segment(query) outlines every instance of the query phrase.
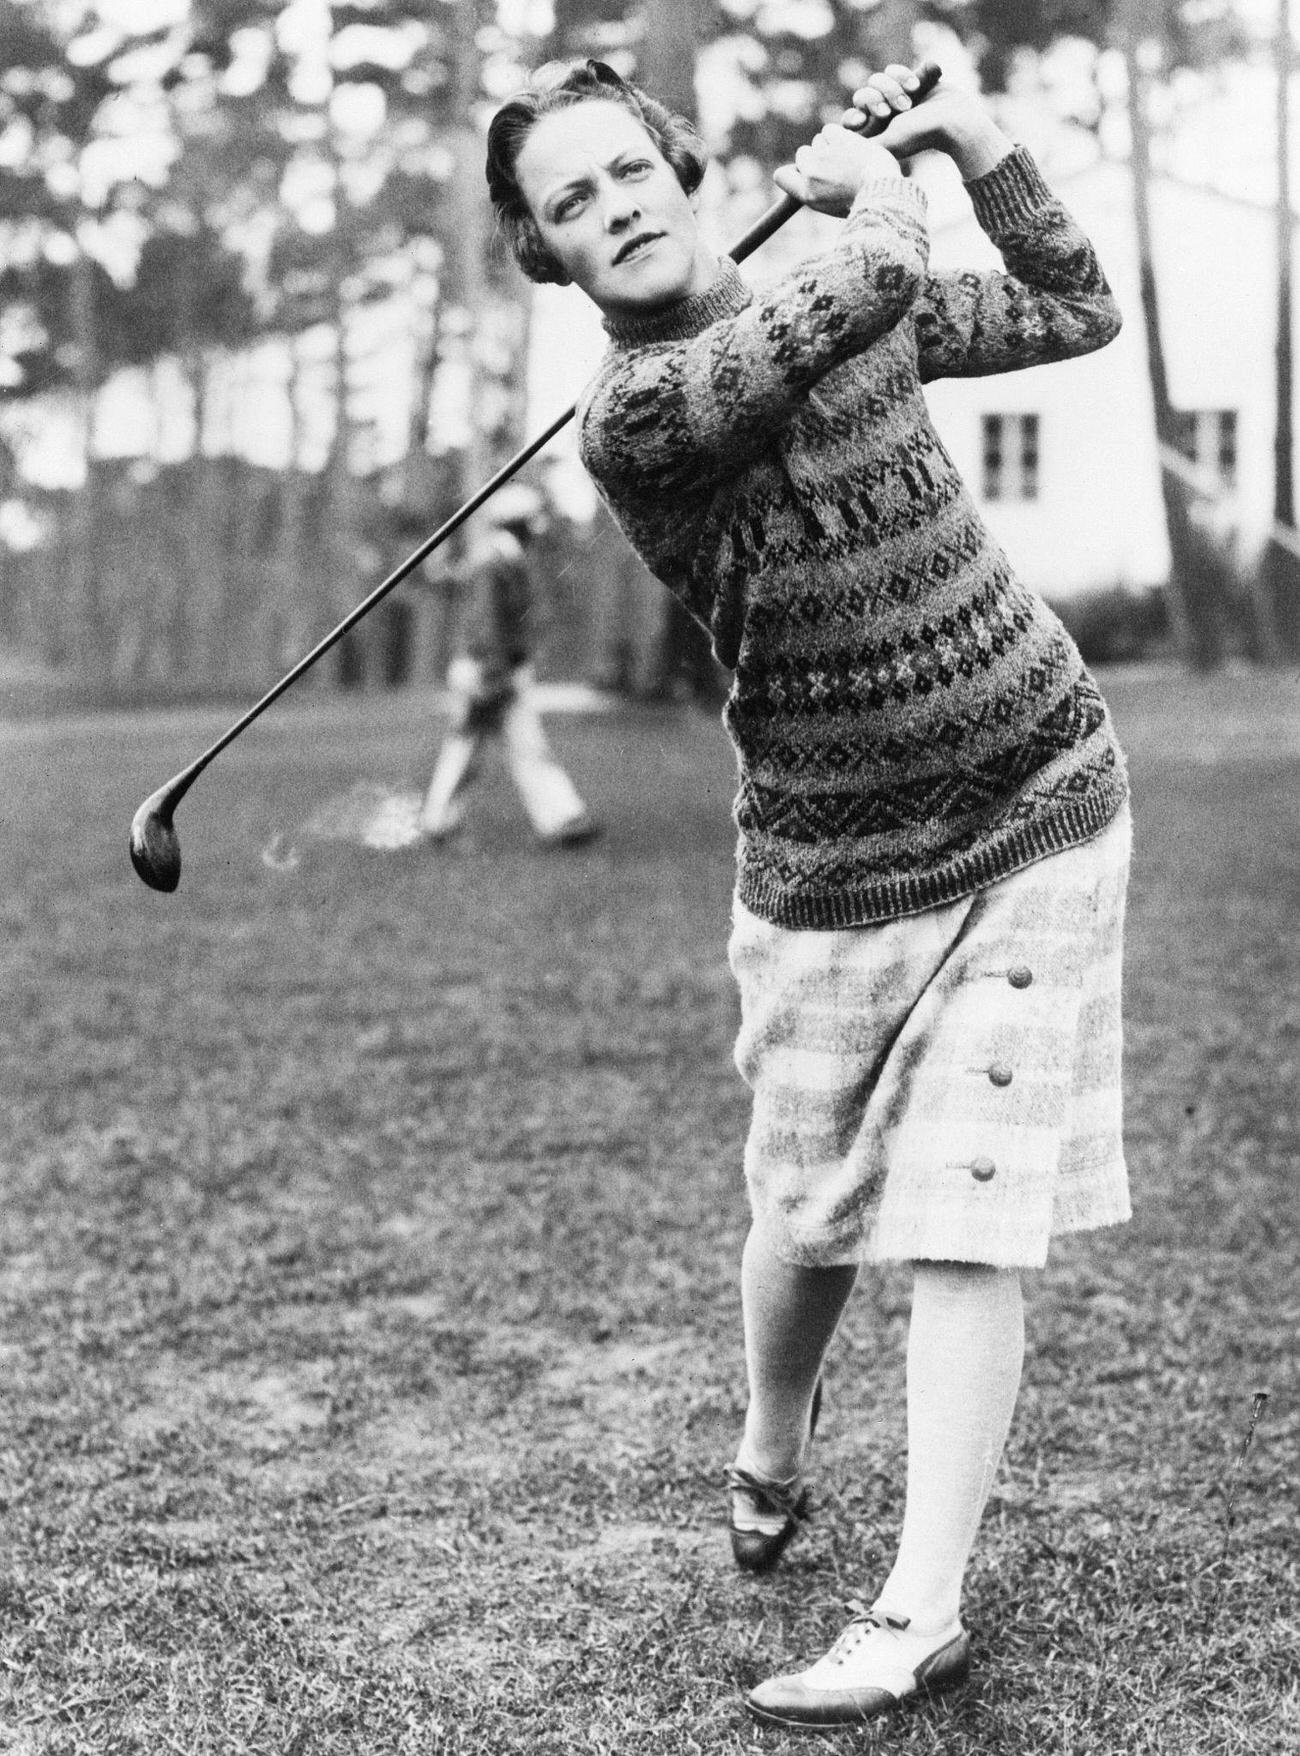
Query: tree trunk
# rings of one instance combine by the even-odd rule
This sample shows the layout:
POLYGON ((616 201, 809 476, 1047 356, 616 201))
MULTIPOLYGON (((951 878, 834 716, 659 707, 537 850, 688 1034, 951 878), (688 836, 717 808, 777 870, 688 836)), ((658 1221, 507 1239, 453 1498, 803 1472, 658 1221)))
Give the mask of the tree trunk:
MULTIPOLYGON (((698 48, 698 9, 693 0, 648 0, 644 8, 644 34, 638 58, 637 81, 674 111, 696 121, 699 115, 695 79, 698 48)), ((649 693, 656 698, 672 698, 680 694, 699 701, 718 702, 725 691, 721 673, 713 657, 709 637, 676 597, 650 582, 650 574, 640 567, 646 588, 661 593, 661 617, 649 693)))
POLYGON ((427 267, 415 266, 412 271, 411 295, 422 289, 424 296, 421 301, 427 306, 426 316, 427 326, 422 342, 418 343, 419 351, 414 370, 409 414, 407 444, 408 457, 417 460, 415 474, 419 474, 428 451, 430 410, 440 348, 440 315, 441 289, 427 267))
MULTIPOLYGON (((352 410, 347 283, 355 264, 354 220, 334 131, 327 118, 325 135, 333 176, 335 218, 330 265, 330 296, 334 350, 334 418, 331 444, 325 467, 324 540, 319 549, 326 576, 314 595, 312 641, 319 639, 351 609, 361 594, 357 573, 355 452, 356 436, 352 410)), ((373 631, 362 624, 345 644, 355 643, 361 655, 362 681, 375 668, 366 658, 373 631)))
MULTIPOLYGON (((1293 216, 1291 207, 1289 94, 1293 52, 1289 19, 1289 0, 1279 0, 1275 35, 1277 196, 1276 201, 1276 260, 1277 281, 1273 525, 1295 532, 1293 401, 1294 391, 1293 310, 1293 216)), ((1260 659, 1270 663, 1281 663, 1286 656, 1300 656, 1300 560, 1275 539, 1270 539, 1257 574, 1254 603, 1260 659)))
POLYGON ((72 331, 76 355, 76 381, 85 482, 72 496, 63 559, 64 595, 52 656, 56 662, 71 662, 86 675, 102 678, 110 675, 113 655, 106 647, 106 634, 101 613, 99 537, 102 524, 102 483, 94 455, 96 409, 102 370, 94 300, 94 262, 80 242, 72 264, 70 290, 72 331))
POLYGON ((1170 396, 1160 316, 1151 213, 1151 140, 1146 108, 1147 76, 1142 67, 1144 0, 1127 0, 1123 29, 1123 48, 1127 78, 1127 108, 1131 137, 1130 161, 1144 331, 1158 448, 1161 488, 1170 558, 1167 592, 1171 622, 1180 655, 1192 669, 1213 670, 1223 655, 1216 607, 1203 573, 1184 484, 1166 464, 1164 454, 1178 450, 1178 424, 1170 396))
POLYGON ((157 588, 150 596, 147 635, 139 663, 142 679, 173 686, 182 676, 194 577, 190 563, 191 538, 185 516, 189 471, 175 466, 169 469, 163 458, 164 415, 167 387, 162 361, 155 361, 149 374, 154 420, 152 459, 154 473, 150 490, 136 502, 132 522, 138 526, 142 517, 147 517, 147 530, 135 533, 147 559, 157 570, 157 588), (152 507, 152 517, 148 517, 145 508, 152 507))
MULTIPOLYGON (((22 568, 15 566, 13 553, 6 543, 0 541, 0 644, 17 647, 21 639, 21 618, 18 611, 18 598, 22 568)), ((4 436, 0 434, 0 505, 9 500, 17 483, 17 465, 12 447, 4 436)))
POLYGON ((193 683, 203 680, 203 656, 200 630, 206 607, 215 602, 220 590, 220 576, 210 541, 205 539, 207 461, 203 444, 208 421, 210 367, 206 351, 192 332, 187 330, 186 374, 190 391, 194 442, 185 477, 180 548, 185 557, 186 571, 173 638, 178 674, 193 683))
POLYGON ((290 413, 290 454, 280 483, 278 536, 272 571, 276 582, 272 612, 268 619, 267 652, 268 670, 273 671, 293 662, 291 657, 307 647, 313 632, 304 600, 308 574, 305 557, 307 480, 302 466, 304 367, 301 337, 290 337, 290 364, 287 390, 290 413))
MULTIPOLYGON (((413 366, 407 438, 399 502, 403 532, 417 526, 421 534, 430 533, 440 521, 442 508, 431 491, 436 473, 429 449, 430 411, 440 349, 441 288, 427 263, 422 265, 412 249, 411 301, 424 307, 425 324, 418 329, 417 356, 413 366)), ((421 570, 428 589, 411 591, 412 625, 409 677, 413 684, 426 684, 436 680, 439 668, 438 640, 441 624, 441 608, 427 571, 421 570)))
MULTIPOLYGON (((489 242, 487 205, 482 194, 484 145, 478 130, 469 122, 479 97, 479 55, 476 39, 479 17, 479 0, 460 0, 449 9, 453 94, 449 113, 466 120, 452 131, 449 143, 455 162, 452 184, 455 219, 446 243, 445 273, 449 303, 456 307, 455 340, 447 339, 458 355, 467 390, 467 437, 459 458, 457 501, 462 503, 478 490, 491 472, 490 442, 479 421, 481 368, 475 344, 477 325, 488 298, 486 256, 489 242)), ((439 645, 446 658, 454 652, 458 634, 458 594, 450 588, 439 596, 445 618, 439 645)), ((452 539, 450 560, 453 573, 464 565, 469 537, 464 530, 452 539)), ((452 327, 443 319, 444 335, 452 327)))

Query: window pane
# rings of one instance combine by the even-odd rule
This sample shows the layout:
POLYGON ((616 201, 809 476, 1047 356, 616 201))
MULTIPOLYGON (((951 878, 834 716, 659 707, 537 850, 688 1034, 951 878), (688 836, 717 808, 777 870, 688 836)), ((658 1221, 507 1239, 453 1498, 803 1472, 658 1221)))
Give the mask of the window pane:
POLYGON ((1237 472, 1237 410, 1225 410, 1219 412, 1218 429, 1217 463, 1220 474, 1228 484, 1235 483, 1237 472))
POLYGON ((981 415, 983 494, 984 499, 1004 501, 1035 500, 1039 494, 1041 418, 1036 412, 981 415))
POLYGON ((1232 409, 1174 410, 1176 446, 1181 452, 1207 472, 1213 473, 1227 486, 1235 485, 1237 475, 1238 410, 1232 409))
POLYGON ((1020 450, 1023 468, 1028 469, 1036 466, 1038 458, 1039 430, 1039 417, 1035 414, 1020 416, 1020 450))

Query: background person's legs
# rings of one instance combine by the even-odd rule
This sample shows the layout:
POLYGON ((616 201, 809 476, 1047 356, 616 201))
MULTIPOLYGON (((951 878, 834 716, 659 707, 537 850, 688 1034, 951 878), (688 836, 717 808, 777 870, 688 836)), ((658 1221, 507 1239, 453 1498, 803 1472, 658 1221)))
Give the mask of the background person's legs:
POLYGON ((419 814, 419 827, 424 834, 434 838, 450 835, 459 827, 464 815, 464 796, 474 776, 481 753, 484 736, 482 732, 457 730, 448 734, 439 751, 430 784, 419 814))
POLYGON ((553 841, 588 839, 596 830, 572 781, 553 754, 531 693, 531 677, 517 675, 516 690, 504 716, 503 731, 509 769, 535 833, 544 840, 553 841))

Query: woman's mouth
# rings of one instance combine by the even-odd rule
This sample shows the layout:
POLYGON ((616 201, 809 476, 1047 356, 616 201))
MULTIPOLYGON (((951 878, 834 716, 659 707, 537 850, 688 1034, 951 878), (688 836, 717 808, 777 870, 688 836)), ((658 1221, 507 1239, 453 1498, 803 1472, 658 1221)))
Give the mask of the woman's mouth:
POLYGON ((629 240, 617 251, 613 261, 616 266, 636 258, 643 254, 664 235, 660 233, 643 233, 629 240))

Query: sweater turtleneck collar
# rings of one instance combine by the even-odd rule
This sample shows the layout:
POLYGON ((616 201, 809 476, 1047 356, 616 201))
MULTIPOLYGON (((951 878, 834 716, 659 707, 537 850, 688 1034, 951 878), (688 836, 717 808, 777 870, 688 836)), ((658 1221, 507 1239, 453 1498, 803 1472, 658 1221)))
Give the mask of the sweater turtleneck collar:
POLYGON ((752 293, 730 256, 720 259, 718 276, 705 292, 689 296, 659 310, 637 315, 606 316, 604 327, 615 347, 626 348, 687 339, 699 334, 719 320, 736 314, 751 302, 752 293))

